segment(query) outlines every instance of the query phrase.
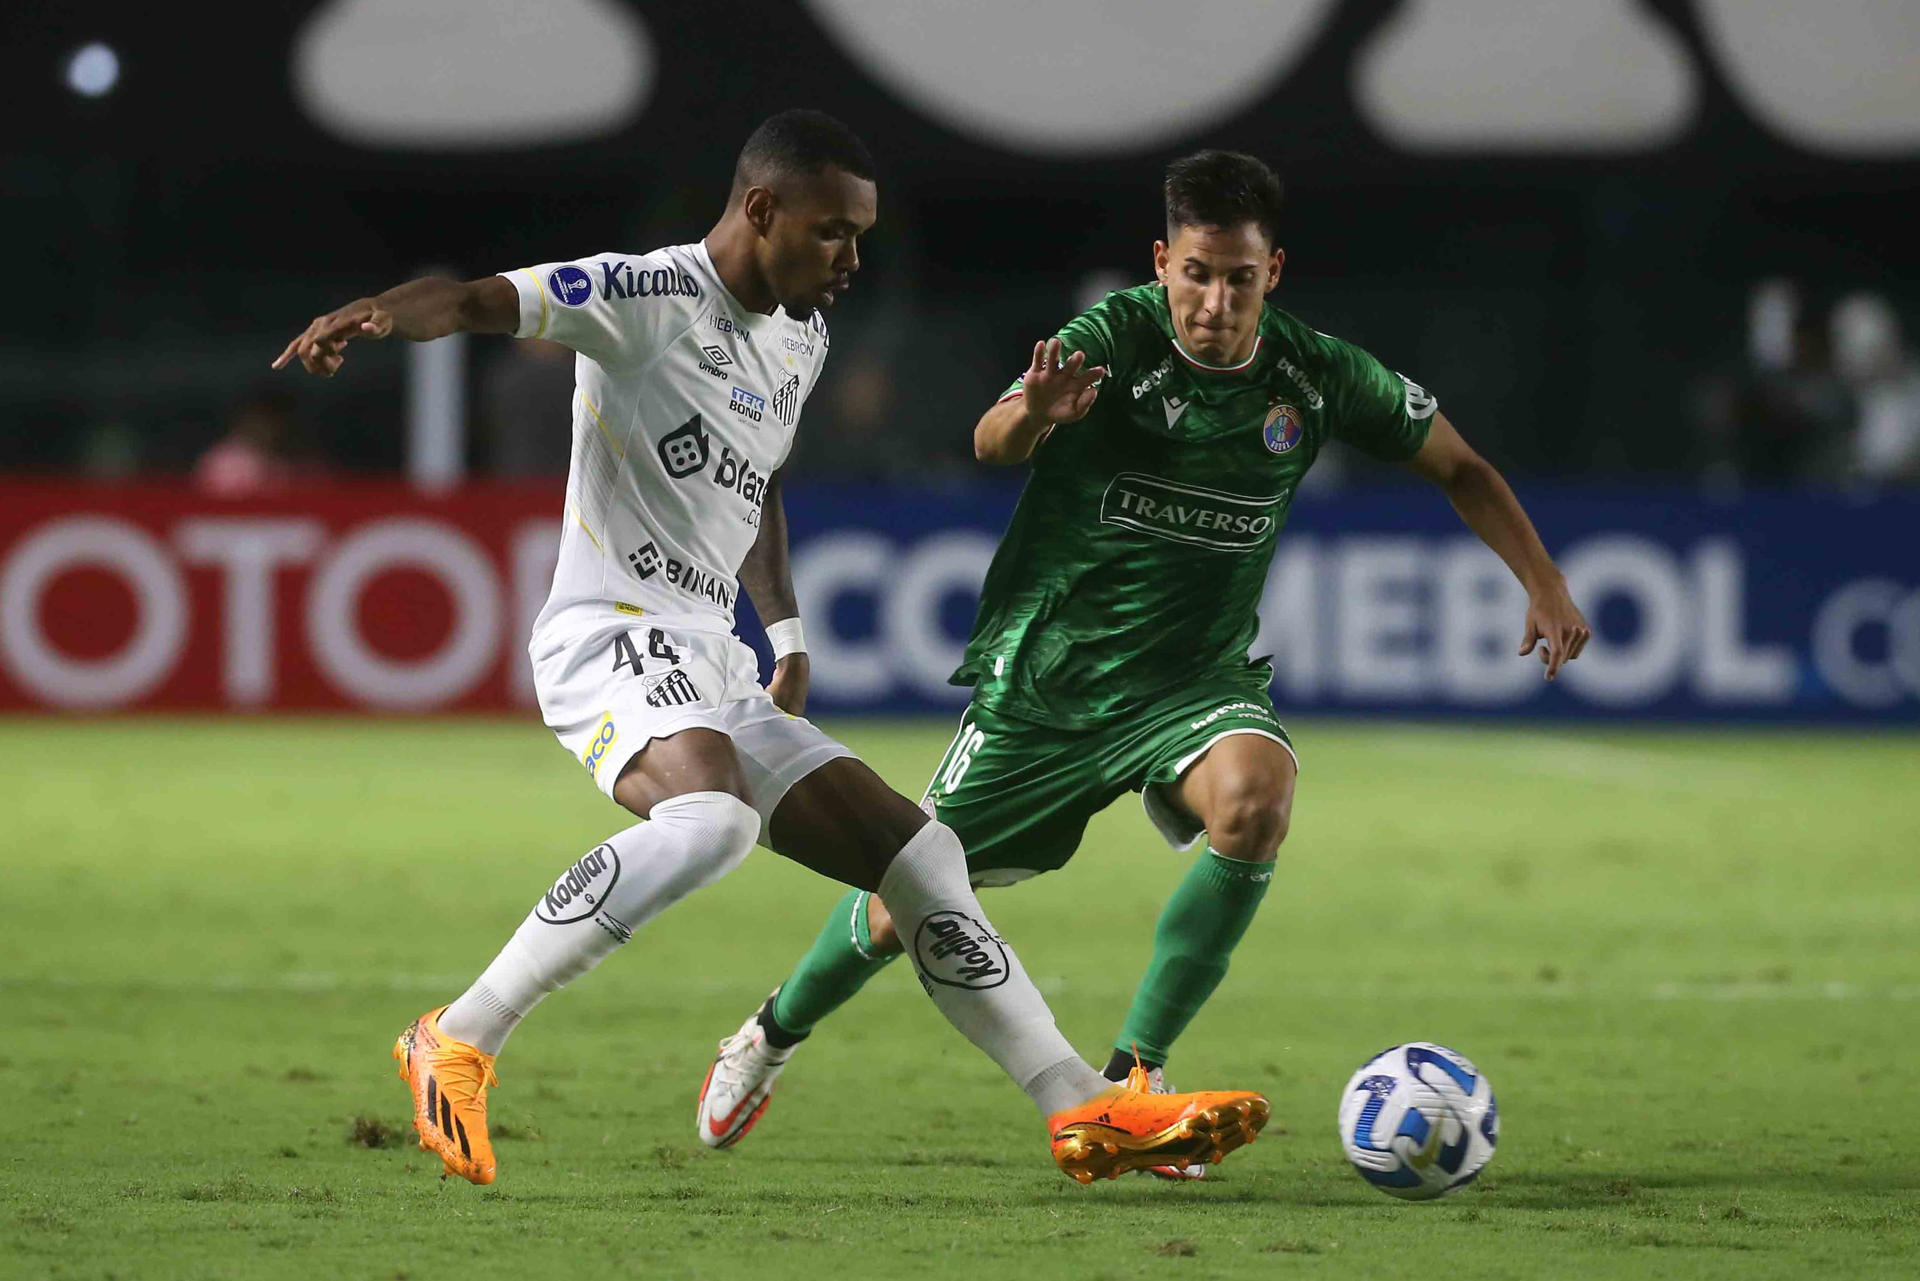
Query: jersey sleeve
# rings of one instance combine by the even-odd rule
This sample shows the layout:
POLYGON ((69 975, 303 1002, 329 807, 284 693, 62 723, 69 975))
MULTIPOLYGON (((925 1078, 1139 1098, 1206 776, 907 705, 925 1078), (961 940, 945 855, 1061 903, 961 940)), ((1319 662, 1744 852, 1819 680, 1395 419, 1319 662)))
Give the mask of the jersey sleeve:
POLYGON ((673 322, 681 310, 672 305, 697 289, 671 259, 663 255, 629 255, 606 253, 569 261, 548 263, 499 273, 513 284, 519 297, 519 324, 514 337, 556 341, 610 368, 644 363, 676 331, 673 322))
POLYGON ((1391 370, 1365 350, 1339 339, 1328 339, 1331 435, 1383 461, 1406 461, 1424 446, 1438 400, 1422 386, 1391 370))
MULTIPOLYGON (((1067 358, 1077 351, 1086 352, 1086 366, 1106 366, 1111 374, 1115 340, 1115 300, 1118 295, 1110 296, 1068 322, 1057 334, 1062 344, 1062 360, 1067 358)), ((1001 402, 1023 393, 1024 368, 999 398, 1001 402)))

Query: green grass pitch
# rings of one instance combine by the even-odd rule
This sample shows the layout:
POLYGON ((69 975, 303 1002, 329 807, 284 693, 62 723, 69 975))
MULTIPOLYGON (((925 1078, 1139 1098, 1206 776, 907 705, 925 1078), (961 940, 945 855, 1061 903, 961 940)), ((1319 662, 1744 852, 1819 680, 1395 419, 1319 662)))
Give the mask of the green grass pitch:
MULTIPOLYGON (((490 1189, 443 1181, 412 1139, 388 1049, 401 1025, 477 973, 556 871, 624 820, 533 721, 107 721, 0 723, 0 1277, 1023 1277, 1912 1277, 1920 1267, 1920 739, 1910 736, 1308 724, 1295 727, 1306 765, 1280 876, 1221 991, 1178 1048, 1176 1083, 1261 1088, 1276 1104, 1268 1134, 1197 1186, 1131 1178, 1082 1189, 1054 1171, 1031 1106, 948 1028, 898 965, 801 1049, 759 1129, 734 1153, 708 1154, 692 1134, 694 1095, 711 1054, 808 944, 836 890, 769 854, 668 914, 595 973, 538 1010, 503 1056, 494 1107, 502 1174, 490 1189), (1332 1128, 1337 1092, 1352 1069, 1384 1044, 1433 1038, 1476 1058, 1499 1092, 1504 1140, 1484 1179, 1442 1204, 1403 1205, 1367 1187, 1343 1163, 1332 1128)), ((1102 1060, 1148 951, 1157 907, 1183 870, 1128 798, 1098 820, 1067 871, 986 898, 1083 1053, 1102 1060)), ((835 726, 897 786, 916 794, 950 726, 835 726)))

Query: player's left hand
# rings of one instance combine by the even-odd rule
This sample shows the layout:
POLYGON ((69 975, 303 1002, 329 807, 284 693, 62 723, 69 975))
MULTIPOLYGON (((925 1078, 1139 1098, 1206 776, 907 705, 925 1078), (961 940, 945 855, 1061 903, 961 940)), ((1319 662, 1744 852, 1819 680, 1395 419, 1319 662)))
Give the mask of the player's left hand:
POLYGON ((1518 652, 1523 656, 1537 651, 1546 667, 1546 680, 1554 680, 1563 664, 1578 657, 1591 637, 1591 630, 1562 581, 1530 595, 1525 625, 1526 632, 1518 652))
POLYGON ((782 711, 795 716, 803 715, 808 693, 810 677, 810 664, 805 652, 787 654, 777 662, 768 689, 773 702, 782 711))

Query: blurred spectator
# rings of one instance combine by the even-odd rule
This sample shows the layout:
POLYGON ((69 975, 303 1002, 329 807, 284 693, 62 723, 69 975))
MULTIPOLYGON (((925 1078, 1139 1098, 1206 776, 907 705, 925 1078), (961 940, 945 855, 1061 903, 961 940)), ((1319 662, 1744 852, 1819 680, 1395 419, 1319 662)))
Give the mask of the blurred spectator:
POLYGON ((1837 479, 1844 471, 1844 456, 1853 421, 1853 404, 1846 387, 1834 370, 1826 334, 1805 312, 1796 288, 1790 281, 1771 279, 1756 285, 1749 299, 1746 367, 1737 374, 1711 381, 1702 400, 1701 417, 1709 455, 1706 475, 1711 482, 1778 484, 1837 479))
POLYGON ((193 471, 194 486, 207 493, 222 497, 241 497, 284 490, 300 475, 300 469, 289 453, 293 437, 292 422, 293 399, 287 391, 272 387, 259 387, 240 401, 231 412, 226 434, 201 456, 193 471))
POLYGON ((558 343, 530 338, 509 343, 486 371, 482 387, 483 470, 490 476, 504 478, 562 477, 568 470, 571 446, 571 400, 574 388, 574 352, 558 343))
POLYGON ((1835 306, 1830 323, 1836 368, 1856 399, 1859 410, 1848 459, 1850 474, 1869 481, 1920 481, 1920 363, 1904 345, 1898 319, 1891 305, 1877 294, 1855 293, 1835 306))
POLYGON ((862 268, 856 284, 857 304, 828 317, 833 348, 819 384, 809 395, 788 466, 793 479, 937 485, 974 476, 984 469, 973 460, 971 434, 977 416, 1005 384, 1004 362, 989 342, 983 378, 978 344, 983 331, 990 333, 994 309, 933 296, 923 280, 925 257, 914 216, 897 214, 886 217, 861 241, 862 268))
POLYGON ((919 453, 912 429, 916 417, 903 412, 890 361, 861 349, 843 358, 837 368, 829 362, 824 421, 808 434, 804 459, 808 476, 883 481, 911 476, 919 453))
POLYGON ((128 480, 138 473, 141 463, 140 439, 124 422, 113 421, 99 424, 85 430, 80 456, 80 464, 84 475, 97 480, 128 480))

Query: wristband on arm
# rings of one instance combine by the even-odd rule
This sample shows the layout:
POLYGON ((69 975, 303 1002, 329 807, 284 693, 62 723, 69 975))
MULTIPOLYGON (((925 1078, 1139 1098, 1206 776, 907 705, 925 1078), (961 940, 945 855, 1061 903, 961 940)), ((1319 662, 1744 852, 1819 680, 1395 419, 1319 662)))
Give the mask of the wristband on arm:
POLYGON ((768 624, 765 629, 776 663, 792 653, 805 653, 806 648, 801 621, 797 616, 768 624))

